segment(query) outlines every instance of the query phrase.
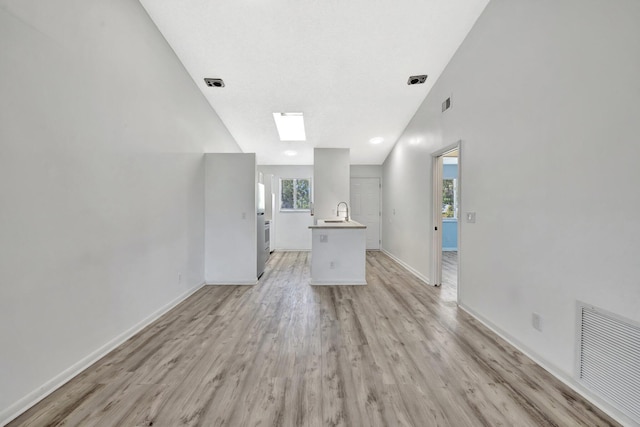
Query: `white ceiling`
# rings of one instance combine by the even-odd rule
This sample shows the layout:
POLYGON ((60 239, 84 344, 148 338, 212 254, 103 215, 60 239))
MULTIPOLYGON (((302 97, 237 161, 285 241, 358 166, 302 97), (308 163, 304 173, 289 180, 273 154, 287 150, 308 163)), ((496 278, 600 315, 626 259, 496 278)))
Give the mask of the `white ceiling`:
POLYGON ((258 164, 313 164, 313 147, 351 148, 351 164, 381 164, 489 0, 241 0, 225 1, 199 0, 140 0, 145 8, 216 112, 244 151, 257 153, 258 164), (272 112, 304 112, 307 138, 306 142, 280 142, 273 119, 272 112), (427 83, 421 85, 407 86, 408 76, 428 73, 427 83), (225 88, 209 88, 204 83, 204 77, 224 78, 225 88), (384 143, 372 145, 368 140, 378 136, 384 137, 384 143), (290 158, 282 153, 294 149, 299 155, 290 158))

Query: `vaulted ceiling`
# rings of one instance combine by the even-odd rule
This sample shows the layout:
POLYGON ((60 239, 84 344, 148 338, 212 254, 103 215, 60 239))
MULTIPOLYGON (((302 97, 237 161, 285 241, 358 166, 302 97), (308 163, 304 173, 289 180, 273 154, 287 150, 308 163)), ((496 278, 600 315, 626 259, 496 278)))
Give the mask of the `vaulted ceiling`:
POLYGON ((211 105, 244 151, 257 153, 258 164, 313 164, 313 147, 350 148, 352 164, 381 164, 486 5, 488 0, 245 0, 224 1, 200 0, 140 0, 143 5, 211 105), (302 142, 284 142, 279 139, 273 117, 273 112, 304 112, 307 140, 302 142), (408 76, 426 73, 429 77, 424 85, 407 85, 408 76), (226 86, 222 88, 208 87, 203 78, 222 78, 226 86), (368 141, 376 136, 385 140, 375 145, 368 141), (296 151, 294 156, 285 155, 285 151, 296 151))

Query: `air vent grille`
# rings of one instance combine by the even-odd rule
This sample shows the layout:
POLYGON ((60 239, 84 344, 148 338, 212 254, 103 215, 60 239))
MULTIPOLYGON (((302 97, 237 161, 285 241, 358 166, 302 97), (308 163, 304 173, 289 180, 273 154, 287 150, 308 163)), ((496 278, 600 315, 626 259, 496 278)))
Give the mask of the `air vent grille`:
POLYGON ((600 309, 586 305, 580 305, 581 314, 580 335, 580 359, 579 371, 580 381, 590 389, 615 406, 621 411, 636 421, 640 423, 640 327, 633 322, 608 313, 600 309))
POLYGON ((443 101, 442 106, 442 112, 444 112, 450 108, 451 106, 451 99, 450 97, 443 101))

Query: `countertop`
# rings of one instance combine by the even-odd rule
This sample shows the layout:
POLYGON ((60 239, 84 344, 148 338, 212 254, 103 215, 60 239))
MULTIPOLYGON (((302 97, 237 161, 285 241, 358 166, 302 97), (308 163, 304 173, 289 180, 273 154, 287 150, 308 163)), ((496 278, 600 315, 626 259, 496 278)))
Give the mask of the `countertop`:
POLYGON ((310 229, 366 229, 366 226, 357 222, 352 220, 348 221, 336 222, 324 222, 327 221, 335 221, 333 220, 318 220, 318 224, 316 225, 309 226, 310 229))

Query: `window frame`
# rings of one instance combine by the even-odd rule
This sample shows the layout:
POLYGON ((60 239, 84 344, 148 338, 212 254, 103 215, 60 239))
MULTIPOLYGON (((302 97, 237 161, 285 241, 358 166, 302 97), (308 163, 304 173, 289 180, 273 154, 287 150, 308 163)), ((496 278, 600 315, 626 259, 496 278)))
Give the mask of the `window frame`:
POLYGON ((285 212, 283 213, 292 212, 311 212, 313 202, 312 193, 313 195, 312 178, 308 177, 307 178, 301 177, 296 178, 280 178, 279 181, 279 205, 278 203, 279 212, 285 212), (309 182, 309 208, 282 208, 282 202, 283 190, 282 192, 283 181, 290 181, 288 180, 294 181, 293 188, 293 196, 294 198, 293 202, 294 206, 296 205, 297 185, 297 180, 304 180, 309 182))

